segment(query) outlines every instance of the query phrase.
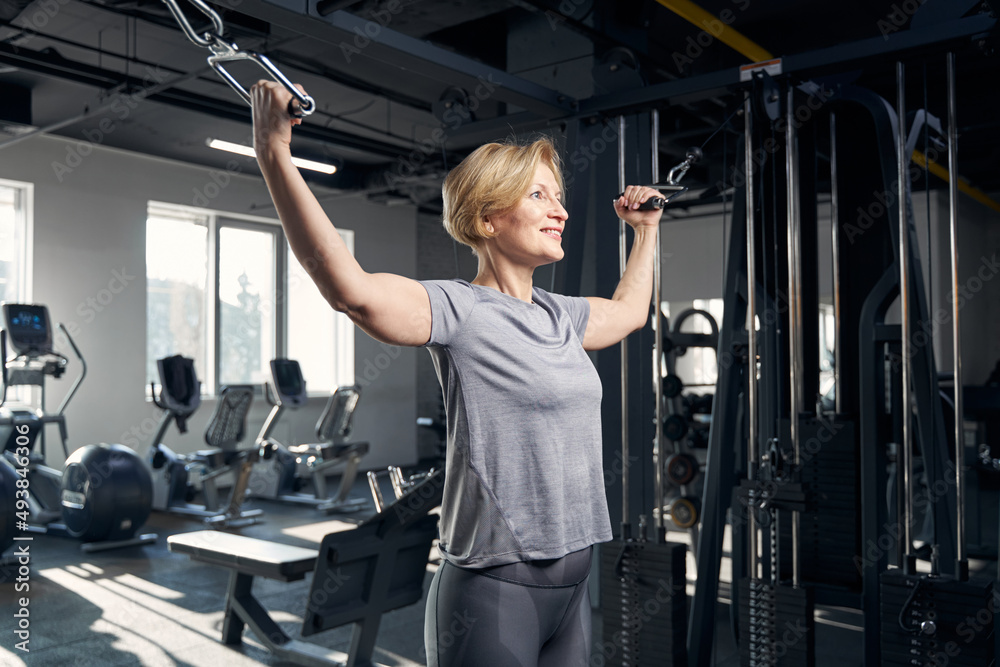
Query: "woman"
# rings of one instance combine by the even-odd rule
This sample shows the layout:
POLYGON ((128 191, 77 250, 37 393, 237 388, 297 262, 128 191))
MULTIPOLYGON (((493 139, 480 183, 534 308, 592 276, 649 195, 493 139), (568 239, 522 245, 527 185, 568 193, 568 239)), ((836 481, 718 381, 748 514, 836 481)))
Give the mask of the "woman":
POLYGON ((426 608, 425 636, 428 664, 434 667, 466 665, 503 667, 587 665, 591 631, 588 585, 592 545, 612 539, 601 468, 600 380, 585 351, 611 346, 645 324, 651 300, 653 251, 660 212, 634 210, 657 191, 630 185, 614 204, 615 212, 635 229, 635 240, 627 269, 612 298, 569 298, 532 287, 533 269, 562 259, 561 235, 567 221, 558 156, 548 139, 525 146, 488 144, 476 150, 448 175, 443 186, 445 228, 478 255, 479 267, 475 281, 417 281, 391 274, 368 274, 358 265, 290 160, 291 126, 300 122, 287 116, 289 93, 276 83, 261 81, 252 89, 255 152, 291 247, 333 308, 345 313, 372 338, 395 345, 428 347, 444 391, 448 420, 446 479, 440 521, 440 549, 444 559, 432 582, 426 608))

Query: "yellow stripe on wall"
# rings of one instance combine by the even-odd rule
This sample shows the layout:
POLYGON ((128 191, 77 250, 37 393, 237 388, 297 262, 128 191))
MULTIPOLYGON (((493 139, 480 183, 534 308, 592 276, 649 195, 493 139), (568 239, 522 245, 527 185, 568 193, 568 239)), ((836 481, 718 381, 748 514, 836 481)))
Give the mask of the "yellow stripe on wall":
MULTIPOLYGON (((958 189, 973 199, 1000 213, 1000 204, 980 189, 973 186, 959 176, 958 181, 958 189)), ((932 160, 928 160, 926 156, 919 150, 914 150, 911 158, 914 162, 928 171, 946 182, 950 182, 950 174, 946 168, 932 160)))

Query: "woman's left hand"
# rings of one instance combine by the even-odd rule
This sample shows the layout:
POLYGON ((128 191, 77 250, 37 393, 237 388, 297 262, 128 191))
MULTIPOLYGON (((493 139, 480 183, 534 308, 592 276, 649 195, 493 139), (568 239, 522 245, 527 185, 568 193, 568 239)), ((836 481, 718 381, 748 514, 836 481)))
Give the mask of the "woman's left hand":
POLYGON ((648 187, 633 185, 628 185, 622 196, 615 200, 614 205, 615 211, 618 217, 637 230, 642 227, 651 228, 657 228, 662 214, 662 209, 644 210, 636 210, 640 204, 653 197, 661 196, 657 190, 648 187))

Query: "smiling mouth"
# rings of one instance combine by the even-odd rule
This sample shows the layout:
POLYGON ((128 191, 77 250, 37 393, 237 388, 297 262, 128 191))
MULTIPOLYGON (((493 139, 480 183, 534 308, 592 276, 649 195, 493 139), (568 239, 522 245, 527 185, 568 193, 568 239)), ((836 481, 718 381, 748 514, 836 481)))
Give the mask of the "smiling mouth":
POLYGON ((561 230, 557 228, 547 228, 541 230, 541 233, 556 239, 561 239, 561 230))

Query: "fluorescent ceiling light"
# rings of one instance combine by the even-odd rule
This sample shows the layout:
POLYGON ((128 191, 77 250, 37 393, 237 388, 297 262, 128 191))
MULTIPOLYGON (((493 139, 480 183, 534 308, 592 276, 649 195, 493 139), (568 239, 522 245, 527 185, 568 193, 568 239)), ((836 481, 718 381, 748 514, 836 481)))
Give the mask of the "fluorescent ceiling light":
MULTIPOLYGON (((207 143, 209 147, 249 157, 255 158, 256 156, 252 147, 220 140, 216 139, 209 139, 207 143)), ((337 171, 337 167, 332 165, 300 158, 292 157, 291 161, 296 167, 318 171, 327 174, 332 174, 337 171)))

